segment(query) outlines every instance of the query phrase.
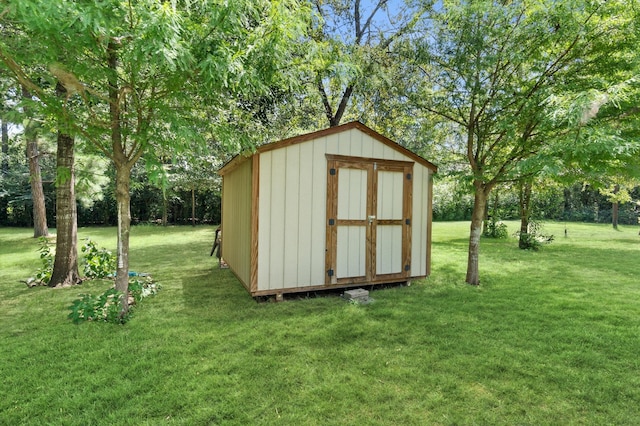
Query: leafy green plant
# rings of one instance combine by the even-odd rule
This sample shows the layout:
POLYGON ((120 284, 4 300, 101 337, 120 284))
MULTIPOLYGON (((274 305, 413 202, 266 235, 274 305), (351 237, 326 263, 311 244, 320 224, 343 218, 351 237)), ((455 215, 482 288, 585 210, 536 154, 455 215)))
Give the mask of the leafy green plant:
POLYGON ((145 277, 135 277, 130 279, 129 286, 129 292, 135 303, 141 302, 144 298, 155 295, 161 289, 160 285, 154 282, 151 276, 147 276, 145 277))
MULTIPOLYGON (((75 299, 69 308, 71 311, 67 317, 77 324, 86 321, 103 321, 116 324, 124 324, 130 319, 132 310, 131 307, 125 316, 121 312, 120 307, 124 294, 111 287, 101 294, 97 296, 86 294, 82 294, 80 299, 75 299)), ((149 275, 145 277, 135 277, 130 280, 129 289, 128 302, 132 305, 136 304, 146 297, 153 296, 160 290, 161 286, 153 281, 149 275)))
POLYGON ((124 294, 118 291, 114 288, 110 288, 98 296, 94 296, 89 294, 82 294, 80 299, 76 299, 69 308, 71 312, 67 317, 77 324, 84 321, 96 321, 100 320, 112 323, 125 323, 130 317, 120 315, 120 303, 124 294))
POLYGON ((110 251, 103 248, 99 249, 94 241, 87 239, 87 242, 82 246, 81 250, 84 254, 83 269, 84 275, 89 278, 104 278, 112 274, 116 268, 116 256, 110 251))
POLYGON ((79 299, 74 300, 72 305, 68 308, 72 310, 68 317, 75 323, 79 323, 85 321, 95 320, 97 317, 95 306, 96 308, 96 302, 95 297, 89 294, 81 294, 79 299))
POLYGON ((41 263, 41 267, 37 271, 35 275, 35 280, 31 281, 34 285, 47 285, 51 278, 53 270, 54 261, 54 257, 51 251, 48 239, 45 237, 40 237, 38 241, 40 245, 38 250, 41 263))
POLYGON ((537 251, 544 244, 549 244, 554 240, 554 236, 545 234, 542 233, 542 223, 535 221, 530 221, 529 224, 527 233, 523 233, 519 231, 515 234, 519 241, 519 248, 525 250, 530 250, 537 251))
MULTIPOLYGON (((105 278, 113 274, 116 268, 116 256, 104 248, 98 248, 95 242, 87 238, 87 242, 82 246, 81 250, 84 255, 82 259, 83 269, 84 275, 88 278, 105 278)), ((32 277, 27 278, 24 282, 31 287, 39 285, 47 285, 51 279, 54 263, 54 255, 52 252, 49 241, 46 237, 40 237, 38 241, 40 245, 38 250, 41 262, 41 266, 32 277)))
POLYGON ((507 225, 501 221, 492 218, 488 220, 486 228, 482 236, 489 238, 502 239, 507 239, 508 235, 507 225))

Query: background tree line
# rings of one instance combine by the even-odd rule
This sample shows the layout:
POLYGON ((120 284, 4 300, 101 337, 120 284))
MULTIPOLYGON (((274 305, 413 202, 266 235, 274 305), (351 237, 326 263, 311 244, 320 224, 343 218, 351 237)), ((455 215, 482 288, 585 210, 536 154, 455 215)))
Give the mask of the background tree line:
MULTIPOLYGON (((534 195, 532 213, 537 220, 572 221, 598 223, 612 223, 613 202, 597 189, 578 183, 564 187, 554 185, 534 195)), ((131 195, 132 223, 162 225, 192 224, 192 190, 177 187, 164 192, 150 181, 144 167, 138 166, 133 171, 134 186, 131 195), (166 214, 166 222, 162 221, 166 214)), ((13 143, 10 149, 8 173, 4 179, 4 188, 7 192, 0 207, 0 226, 34 227, 33 206, 27 163, 22 145, 13 143)), ((433 218, 437 221, 461 221, 470 220, 474 202, 468 190, 455 178, 438 176, 434 188, 433 218)), ((112 177, 113 171, 104 170, 107 183, 92 200, 78 202, 78 226, 113 226, 117 224, 117 215, 112 177)), ((215 178, 214 169, 209 187, 203 187, 195 189, 195 219, 197 224, 220 224, 220 182, 215 178)), ((488 209, 492 215, 496 212, 498 220, 519 220, 519 205, 517 194, 513 188, 499 188, 489 200, 488 209)), ((53 176, 56 172, 51 155, 43 156, 42 171, 47 223, 55 229, 55 192, 53 176)), ((630 194, 633 201, 621 204, 619 214, 619 224, 637 225, 640 214, 640 207, 635 200, 640 200, 640 187, 634 187, 630 194)))
MULTIPOLYGON (((597 189, 580 183, 564 186, 554 185, 549 188, 539 188, 532 200, 531 214, 537 220, 545 220, 594 223, 612 223, 613 204, 610 198, 597 189)), ((460 183, 449 178, 444 178, 435 183, 433 214, 434 220, 443 221, 457 221, 470 220, 473 207, 473 200, 468 191, 460 187, 460 183)), ((516 220, 520 219, 518 194, 515 188, 498 188, 488 200, 488 215, 497 220, 516 220)), ((640 206, 637 202, 640 198, 640 187, 634 187, 630 193, 633 201, 621 204, 619 208, 619 223, 627 225, 638 225, 638 219, 640 215, 640 206)))

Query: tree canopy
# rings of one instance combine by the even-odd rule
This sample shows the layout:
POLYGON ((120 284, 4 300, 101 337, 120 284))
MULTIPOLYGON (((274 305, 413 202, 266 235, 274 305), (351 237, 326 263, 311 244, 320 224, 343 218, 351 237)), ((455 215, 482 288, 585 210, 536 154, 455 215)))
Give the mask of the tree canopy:
POLYGON ((593 74, 606 58, 616 57, 616 53, 628 47, 627 38, 634 22, 634 14, 627 9, 627 2, 596 2, 577 0, 563 2, 549 1, 530 2, 516 1, 497 3, 489 0, 470 2, 444 1, 424 23, 422 37, 415 40, 416 58, 414 64, 423 74, 424 80, 413 98, 423 109, 449 123, 453 131, 460 133, 458 152, 468 163, 475 193, 474 212, 472 217, 466 282, 479 285, 478 255, 481 226, 488 194, 499 183, 519 180, 525 162, 545 150, 567 129, 553 120, 552 95, 570 90, 577 92, 585 91, 597 83, 598 75, 593 74))
POLYGON ((58 125, 66 132, 79 136, 112 161, 115 171, 118 217, 118 267, 116 277, 116 289, 126 292, 128 281, 128 255, 130 216, 130 173, 136 162, 144 156, 153 160, 154 153, 165 145, 177 153, 198 141, 215 138, 230 146, 235 145, 251 147, 252 141, 243 130, 251 127, 241 107, 244 100, 263 95, 275 84, 291 84, 282 71, 289 65, 290 47, 305 26, 305 8, 295 0, 218 2, 204 1, 182 3, 174 2, 108 0, 104 2, 51 2, 43 0, 9 1, 2 15, 2 30, 6 36, 0 44, 0 59, 17 80, 39 98, 44 112, 59 117, 58 125), (54 89, 57 83, 66 90, 66 98, 57 97, 54 89))

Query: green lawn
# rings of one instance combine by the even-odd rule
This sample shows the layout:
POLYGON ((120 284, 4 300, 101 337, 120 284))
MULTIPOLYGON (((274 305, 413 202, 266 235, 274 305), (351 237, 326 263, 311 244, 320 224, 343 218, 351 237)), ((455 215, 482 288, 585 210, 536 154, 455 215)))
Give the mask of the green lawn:
MULTIPOLYGON (((516 240, 483 240, 481 247, 481 287, 464 285, 468 223, 434 223, 433 277, 410 286, 373 291, 371 305, 350 305, 338 297, 288 298, 284 303, 256 303, 228 270, 219 270, 209 252, 213 237, 213 227, 135 227, 132 232, 131 269, 152 274, 164 289, 137 308, 131 321, 123 326, 100 323, 73 324, 66 319, 68 305, 81 293, 101 293, 110 283, 93 281, 70 289, 28 288, 20 282, 38 267, 37 243, 26 229, 0 229, 0 425, 181 424, 384 425, 515 424, 637 424, 640 414, 640 242, 637 227, 623 227, 618 232, 605 225, 568 224, 568 237, 564 237, 564 224, 547 224, 545 230, 556 235, 556 240, 538 252, 519 251, 516 240)), ((78 233, 112 249, 116 246, 114 228, 84 228, 78 233)), ((510 234, 517 224, 509 223, 510 234)))

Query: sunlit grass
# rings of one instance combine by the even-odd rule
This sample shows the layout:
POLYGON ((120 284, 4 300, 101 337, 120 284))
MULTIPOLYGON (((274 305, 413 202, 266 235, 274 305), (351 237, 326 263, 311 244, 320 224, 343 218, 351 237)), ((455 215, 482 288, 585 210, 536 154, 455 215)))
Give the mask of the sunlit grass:
MULTIPOLYGON (((137 308, 131 321, 124 326, 96 323, 74 325, 66 319, 68 305, 81 293, 101 293, 111 282, 89 282, 71 289, 28 288, 20 282, 38 267, 37 243, 29 230, 0 228, 0 424, 381 424, 634 424, 640 416, 640 339, 640 297, 638 259, 640 244, 637 227, 624 227, 618 232, 605 225, 570 224, 550 223, 544 230, 555 235, 555 241, 538 252, 518 251, 516 239, 481 241, 481 286, 464 285, 469 223, 435 223, 432 277, 411 286, 372 291, 373 304, 352 306, 336 296, 288 298, 284 303, 256 303, 228 270, 220 270, 209 254, 214 227, 135 227, 132 233, 131 270, 151 273, 164 289, 137 308)), ((80 238, 91 237, 100 246, 115 249, 114 228, 80 229, 80 238)), ((518 224, 508 223, 511 235, 518 224)))

